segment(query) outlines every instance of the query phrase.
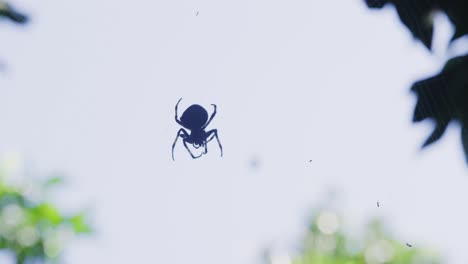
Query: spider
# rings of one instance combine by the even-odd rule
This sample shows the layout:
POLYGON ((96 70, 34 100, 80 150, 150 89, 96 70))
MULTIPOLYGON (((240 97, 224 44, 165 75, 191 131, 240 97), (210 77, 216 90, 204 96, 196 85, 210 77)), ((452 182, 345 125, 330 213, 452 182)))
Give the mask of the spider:
POLYGON ((223 155, 223 150, 218 136, 217 129, 213 129, 205 132, 205 129, 216 115, 216 105, 212 103, 214 110, 209 119, 207 111, 201 105, 194 104, 187 108, 179 119, 178 116, 178 106, 182 98, 180 98, 175 107, 175 121, 183 127, 178 132, 172 147, 172 158, 174 161, 174 149, 179 138, 179 137, 183 139, 183 144, 193 159, 199 158, 200 157, 208 152, 207 143, 216 137, 221 153, 221 158, 223 155), (205 148, 199 156, 195 156, 191 151, 187 145, 187 143, 191 144, 196 149, 201 148, 205 148), (189 134, 184 128, 188 129, 190 132, 189 134))

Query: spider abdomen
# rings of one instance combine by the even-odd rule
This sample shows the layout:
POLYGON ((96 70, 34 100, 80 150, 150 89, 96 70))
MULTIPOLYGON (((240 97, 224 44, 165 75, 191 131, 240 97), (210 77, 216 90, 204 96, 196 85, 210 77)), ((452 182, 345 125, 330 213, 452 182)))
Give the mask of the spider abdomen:
POLYGON ((194 104, 185 110, 180 119, 184 126, 191 130, 195 130, 200 128, 204 126, 206 123, 208 119, 208 114, 206 110, 201 106, 196 104, 194 104))

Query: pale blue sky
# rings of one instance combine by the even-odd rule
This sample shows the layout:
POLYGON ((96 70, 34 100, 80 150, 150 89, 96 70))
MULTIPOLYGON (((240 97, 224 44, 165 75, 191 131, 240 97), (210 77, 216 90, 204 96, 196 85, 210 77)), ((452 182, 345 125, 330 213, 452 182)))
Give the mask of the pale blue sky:
POLYGON ((411 116, 416 99, 408 90, 412 82, 438 71, 446 59, 444 46, 450 28, 437 29, 437 54, 432 56, 403 28, 392 8, 377 12, 369 12, 362 1, 341 1, 339 8, 334 1, 284 0, 254 0, 90 1, 17 0, 17 4, 32 14, 32 22, 26 29, 0 23, 0 56, 8 65, 8 71, 0 73, 0 152, 21 152, 28 164, 41 173, 58 170, 66 172, 69 185, 59 197, 64 207, 93 206, 98 231, 97 237, 76 242, 65 255, 67 264, 96 263, 183 263, 226 264, 253 263, 263 247, 277 243, 288 245, 301 234, 309 211, 332 187, 340 193, 337 205, 354 224, 376 215, 384 217, 399 239, 416 244, 430 244, 440 248, 452 263, 468 263, 468 251, 464 250, 468 218, 465 207, 468 196, 468 179, 460 145, 458 127, 453 126, 438 144, 420 153, 419 147, 431 130, 430 123, 411 125, 411 116), (210 155, 193 162, 181 148, 176 151, 176 163, 171 160, 170 147, 179 128, 173 119, 174 104, 182 96, 181 110, 193 103, 218 105, 218 114, 210 127, 218 129, 225 156, 221 159, 212 145, 210 155), (252 159, 258 159, 260 165, 255 171, 248 167, 252 159))

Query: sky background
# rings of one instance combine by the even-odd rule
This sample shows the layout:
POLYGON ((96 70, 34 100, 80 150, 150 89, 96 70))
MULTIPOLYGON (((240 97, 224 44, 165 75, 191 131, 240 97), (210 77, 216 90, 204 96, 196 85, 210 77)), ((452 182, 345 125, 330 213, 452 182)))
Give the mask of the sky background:
POLYGON ((439 143, 423 151, 418 149, 433 128, 430 122, 413 125, 411 119, 416 97, 408 91, 412 82, 436 73, 448 57, 466 50, 466 39, 459 41, 451 51, 445 49, 452 30, 444 16, 436 16, 441 25, 436 29, 435 54, 431 54, 415 41, 399 21, 393 7, 371 13, 362 1, 334 1, 278 0, 213 0, 131 1, 110 0, 92 1, 16 0, 16 6, 32 15, 32 23, 23 28, 7 23, 0 23, 0 58, 7 67, 0 74, 0 155, 21 155, 25 170, 39 178, 58 171, 66 176, 67 186, 56 194, 57 202, 64 208, 92 208, 98 233, 92 238, 79 239, 65 254, 66 264, 95 263, 153 263, 256 264, 263 249, 271 245, 287 248, 298 242, 313 208, 324 203, 338 208, 352 227, 374 216, 382 217, 400 240, 415 245, 431 245, 441 250, 449 263, 467 263, 468 214, 466 210, 468 179, 460 142, 459 127, 453 124, 439 143), (181 96, 180 111, 197 102, 209 109, 212 102, 218 105, 218 114, 208 128, 217 128, 225 154, 221 159, 215 143, 211 143, 209 155, 192 161, 179 143, 175 163, 171 159, 171 146, 179 127, 174 121, 174 106, 181 96), (329 191, 337 193, 334 200, 328 195, 329 191))

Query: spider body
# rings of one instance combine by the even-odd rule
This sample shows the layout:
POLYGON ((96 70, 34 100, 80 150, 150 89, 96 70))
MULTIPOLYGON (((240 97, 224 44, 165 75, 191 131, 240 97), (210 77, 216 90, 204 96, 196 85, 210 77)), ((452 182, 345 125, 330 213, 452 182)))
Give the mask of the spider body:
POLYGON ((178 118, 178 106, 182 98, 180 98, 175 107, 175 121, 183 127, 178 132, 175 140, 172 146, 172 158, 174 161, 174 149, 179 138, 182 138, 184 146, 187 150, 193 159, 199 158, 200 157, 208 152, 207 143, 216 137, 221 153, 221 157, 223 154, 222 146, 218 137, 217 129, 206 131, 205 130, 216 114, 216 105, 212 104, 215 109, 208 119, 208 113, 202 106, 195 104, 186 109, 180 118, 178 118), (204 149, 199 156, 195 156, 186 144, 190 144, 197 149, 201 147, 204 149), (185 130, 186 128, 190 133, 185 130))
POLYGON ((208 119, 208 113, 202 106, 195 104, 190 106, 190 107, 186 109, 180 118, 181 125, 186 128, 192 130, 193 130, 194 133, 198 128, 198 130, 201 128, 207 123, 208 119))

